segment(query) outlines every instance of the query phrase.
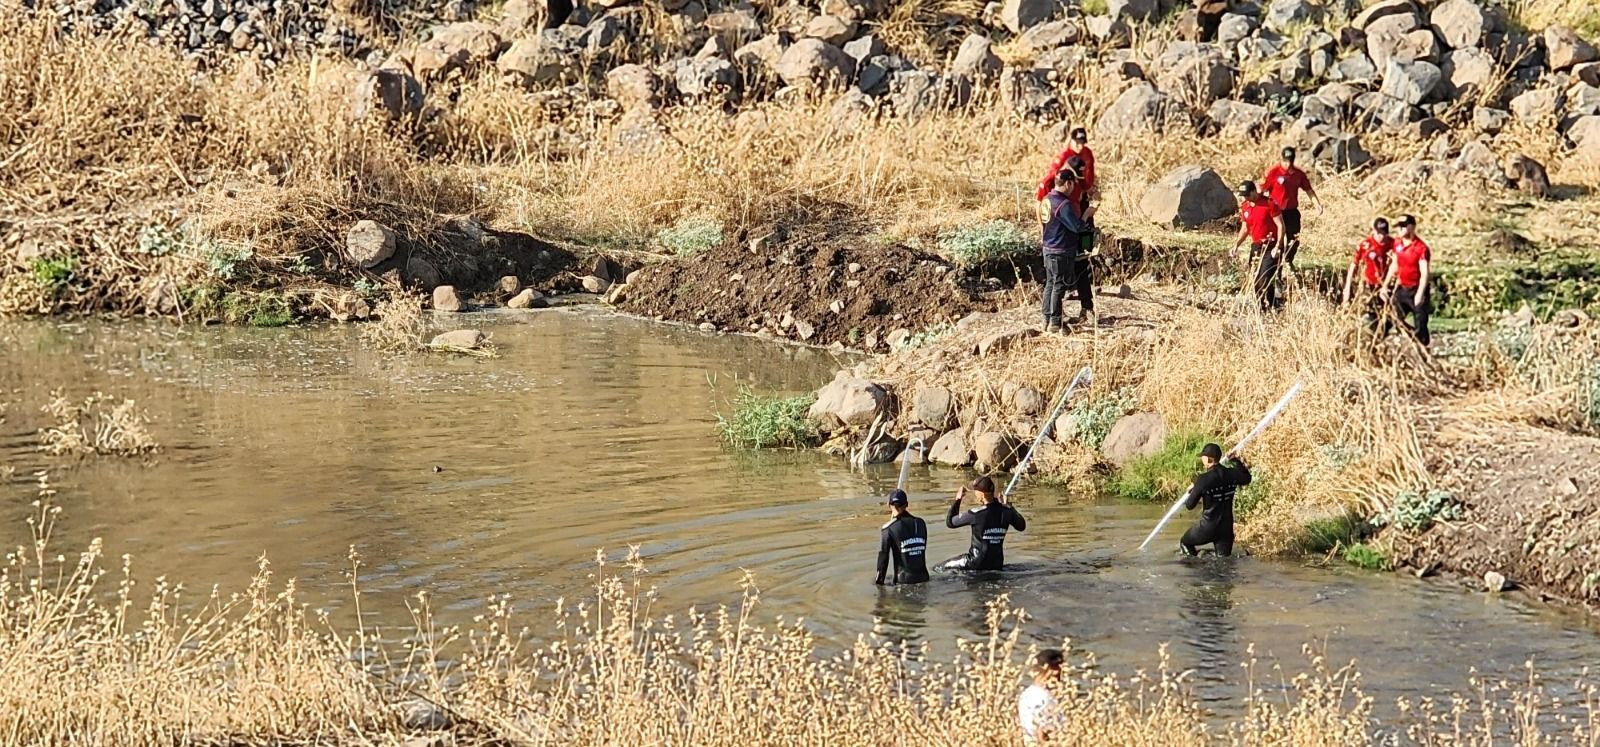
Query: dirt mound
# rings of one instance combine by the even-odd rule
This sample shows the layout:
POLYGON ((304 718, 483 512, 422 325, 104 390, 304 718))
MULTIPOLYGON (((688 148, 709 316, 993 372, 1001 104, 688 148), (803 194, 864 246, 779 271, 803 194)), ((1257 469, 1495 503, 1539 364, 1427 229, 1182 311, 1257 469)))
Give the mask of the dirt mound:
POLYGON ((620 308, 631 313, 693 323, 710 323, 727 331, 762 333, 823 345, 839 344, 863 350, 886 350, 891 338, 953 322, 974 311, 994 311, 1000 301, 997 289, 983 288, 982 275, 964 273, 937 255, 900 246, 861 248, 831 244, 797 242, 759 251, 743 247, 721 247, 690 258, 648 267, 632 282, 620 308))

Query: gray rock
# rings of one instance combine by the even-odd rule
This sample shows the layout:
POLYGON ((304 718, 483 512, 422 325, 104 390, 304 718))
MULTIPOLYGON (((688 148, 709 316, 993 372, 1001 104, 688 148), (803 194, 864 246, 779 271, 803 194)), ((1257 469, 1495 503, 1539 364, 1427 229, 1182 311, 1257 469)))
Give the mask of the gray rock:
POLYGON ((346 238, 346 249, 351 261, 364 269, 370 269, 393 257, 396 240, 396 235, 390 228, 371 220, 360 220, 348 230, 346 238))
POLYGON ((745 7, 738 7, 709 14, 705 22, 705 28, 734 46, 743 44, 759 38, 763 35, 763 29, 753 8, 745 7))
POLYGON ((605 76, 607 94, 627 111, 637 108, 652 109, 660 105, 662 88, 660 78, 651 70, 641 65, 633 64, 625 64, 609 70, 605 76))
POLYGON ((1109 19, 1128 22, 1147 22, 1156 18, 1161 13, 1161 4, 1156 0, 1108 0, 1107 6, 1109 19))
POLYGON ((1363 52, 1356 52, 1336 63, 1329 76, 1332 80, 1352 83, 1365 84, 1376 82, 1378 77, 1376 66, 1368 55, 1363 52))
POLYGON ((1567 130, 1565 134, 1568 140, 1578 149, 1592 154, 1600 154, 1600 116, 1589 115, 1578 118, 1567 130))
POLYGON ((678 92, 684 97, 693 99, 711 97, 718 97, 731 100, 738 90, 740 78, 732 63, 727 60, 719 58, 688 60, 677 68, 675 82, 678 92))
POLYGON ((959 467, 964 467, 972 464, 974 460, 973 451, 960 431, 951 431, 939 437, 933 444, 928 454, 929 460, 937 464, 959 467))
POLYGON ((1416 15, 1398 14, 1383 17, 1373 22, 1366 30, 1365 42, 1367 54, 1379 70, 1384 70, 1408 34, 1420 28, 1420 22, 1416 15))
POLYGON ((736 63, 746 68, 763 70, 776 75, 786 48, 779 36, 774 34, 766 36, 742 46, 734 51, 733 58, 736 63))
POLYGON ((1255 136, 1265 132, 1271 123, 1271 111, 1264 106, 1228 99, 1220 99, 1212 104, 1207 113, 1208 118, 1221 133, 1234 136, 1255 136))
POLYGON ((1197 108, 1204 108, 1217 99, 1229 95, 1235 85, 1237 71, 1216 46, 1180 42, 1170 45, 1168 49, 1155 63, 1157 84, 1161 90, 1169 92, 1180 101, 1197 108))
POLYGON ((1600 60, 1600 51, 1569 28, 1561 25, 1553 25, 1545 29, 1543 36, 1546 50, 1546 60, 1551 69, 1559 71, 1568 70, 1580 64, 1600 60))
POLYGON ((931 428, 942 431, 954 424, 955 413, 954 400, 950 391, 943 387, 923 387, 918 389, 913 399, 912 415, 916 422, 931 428))
POLYGON ((465 310, 465 304, 459 297, 453 285, 439 285, 432 290, 432 309, 448 312, 459 312, 465 310))
POLYGON ((1423 116, 1421 109, 1401 99, 1377 92, 1368 92, 1357 97, 1356 106, 1362 113, 1364 122, 1388 130, 1398 130, 1423 116))
POLYGON ((611 282, 604 278, 594 275, 585 275, 580 281, 585 292, 593 294, 601 294, 606 292, 611 287, 611 282))
POLYGON ((1280 32, 1286 32, 1296 26, 1320 20, 1323 13, 1322 7, 1307 0, 1272 0, 1265 13, 1264 26, 1280 32))
POLYGON ((842 427, 869 425, 887 407, 888 396, 884 389, 869 380, 850 376, 847 372, 841 372, 836 378, 818 392, 817 399, 808 412, 808 418, 818 422, 827 432, 842 427))
POLYGON ((1029 386, 1021 386, 1012 395, 1012 404, 1018 413, 1025 415, 1039 415, 1046 406, 1044 395, 1034 388, 1029 386))
POLYGON ((869 59, 858 66, 856 88, 863 93, 875 96, 881 95, 887 92, 889 88, 889 79, 892 72, 889 67, 887 56, 881 55, 869 59))
POLYGON ((1508 111, 1486 107, 1475 107, 1473 114, 1473 127, 1477 132, 1491 136, 1497 134, 1505 128, 1511 120, 1511 115, 1508 111))
POLYGON ((1476 176, 1497 186, 1507 186, 1509 182, 1501 166, 1498 158, 1490 147, 1482 141, 1473 141, 1463 147, 1454 164, 1457 170, 1476 176))
POLYGON ((1579 82, 1567 89, 1565 95, 1565 119, 1573 119, 1583 116, 1600 114, 1600 88, 1586 83, 1579 82))
POLYGON ((1561 95, 1559 91, 1551 88, 1536 88, 1525 92, 1513 98, 1510 103, 1512 112, 1518 120, 1529 124, 1556 119, 1561 110, 1561 95))
POLYGON ((1030 51, 1041 53, 1073 45, 1082 41, 1082 26, 1075 21, 1061 20, 1034 25, 1021 35, 1019 42, 1030 51))
POLYGON ((577 59, 571 48, 564 44, 555 29, 543 31, 540 36, 518 40, 496 61, 499 70, 517 80, 524 87, 531 88, 557 83, 576 69, 577 59))
POLYGON ((1508 587, 1508 581, 1504 575, 1496 571, 1489 571, 1484 574, 1483 579, 1484 586, 1486 591, 1492 593, 1499 593, 1505 591, 1508 587))
POLYGON ((1104 138, 1124 137, 1130 134, 1145 132, 1161 132, 1176 106, 1169 96, 1147 83, 1139 83, 1125 90, 1102 114, 1095 126, 1096 134, 1104 138))
MULTIPOLYGON (((369 319, 373 310, 367 300, 355 293, 347 293, 337 294, 329 304, 329 317, 335 321, 344 322, 369 319)), ((174 287, 173 292, 177 292, 174 287)))
POLYGON ((1056 18, 1062 10, 1062 4, 1057 0, 1003 0, 999 15, 1001 23, 1014 34, 1020 34, 1056 18))
POLYGON ((442 281, 441 275, 433 265, 425 259, 414 254, 407 261, 405 273, 406 279, 413 284, 425 290, 431 290, 441 285, 442 281))
POLYGON ((938 104, 938 77, 921 69, 894 73, 890 77, 888 98, 895 113, 904 118, 916 119, 930 111, 938 104))
POLYGON ((354 91, 352 105, 352 116, 359 120, 372 116, 378 116, 393 121, 416 115, 422 110, 424 101, 424 90, 420 82, 404 71, 389 69, 378 69, 363 75, 354 91))
POLYGON ((1461 49, 1483 46, 1489 35, 1505 30, 1504 19, 1494 9, 1481 5, 1475 0, 1446 0, 1433 8, 1429 19, 1432 26, 1438 32, 1444 43, 1452 49, 1461 49))
POLYGON ((1025 452, 1018 438, 1007 433, 987 432, 978 435, 973 442, 973 451, 976 463, 986 471, 1009 471, 1015 467, 1025 452))
MULTIPOLYGON (((436 335, 429 343, 431 347, 439 347, 472 350, 480 348, 487 341, 487 336, 479 330, 462 329, 450 331, 436 335)), ((446 728, 444 727, 418 727, 414 726, 408 728, 446 728)))
POLYGON ((1135 413, 1121 418, 1112 426, 1101 447, 1101 454, 1111 464, 1120 467, 1137 457, 1154 455, 1161 450, 1167 436, 1167 425, 1162 417, 1155 413, 1135 413))
POLYGON ((1226 48, 1230 48, 1253 34, 1258 26, 1256 20, 1251 16, 1233 13, 1225 13, 1220 20, 1217 33, 1217 43, 1226 48))
POLYGON ((1409 105, 1414 106, 1435 100, 1440 91, 1443 74, 1438 66, 1425 61, 1407 62, 1391 59, 1386 69, 1380 93, 1390 98, 1402 101, 1409 105))
POLYGON ((1442 60, 1443 52, 1437 36, 1431 28, 1422 28, 1407 33, 1400 41, 1395 50, 1393 58, 1402 61, 1424 61, 1436 64, 1442 60))
POLYGON ((1090 16, 1085 21, 1085 27, 1091 37, 1103 44, 1114 47, 1126 47, 1131 40, 1132 31, 1128 19, 1120 17, 1106 16, 1090 16))
POLYGON ((1233 192, 1216 172, 1203 166, 1191 165, 1176 169, 1151 186, 1140 202, 1140 208, 1148 219, 1158 224, 1176 228, 1195 228, 1207 222, 1233 215, 1239 206, 1233 192))
POLYGON ((837 47, 818 39, 809 38, 799 40, 785 50, 778 63, 777 72, 786 84, 805 90, 836 89, 848 85, 855 77, 855 60, 837 47))
POLYGON ((1360 168, 1372 162, 1372 156, 1362 145, 1358 135, 1350 133, 1338 133, 1319 143, 1312 152, 1313 160, 1337 170, 1351 170, 1360 168))
POLYGON ((845 43, 842 47, 843 51, 859 63, 887 53, 885 46, 879 37, 869 34, 845 43))
POLYGON ((469 70, 492 60, 498 55, 502 47, 501 40, 493 28, 486 24, 477 22, 462 22, 451 24, 435 29, 429 39, 418 45, 411 55, 413 72, 425 79, 438 79, 457 70, 469 70))
POLYGON ((1517 153, 1507 158, 1503 166, 1504 174, 1518 190, 1530 196, 1543 199, 1549 197, 1551 193, 1547 170, 1542 164, 1525 154, 1517 153))
POLYGON ((1026 116, 1046 117, 1054 113, 1060 107, 1054 87, 1050 85, 1046 72, 1029 69, 1008 68, 1001 73, 1000 88, 1003 104, 1026 116))
POLYGON ((1420 7, 1412 0, 1382 0, 1369 5, 1352 19, 1351 26, 1356 29, 1366 31, 1372 23, 1380 19, 1397 15, 1409 15, 1416 16, 1421 13, 1420 7))
POLYGON ((548 306, 548 300, 539 292, 530 288, 522 290, 507 301, 507 307, 513 309, 531 309, 544 308, 548 306))
POLYGON ((852 19, 829 15, 818 15, 806 24, 804 36, 821 40, 833 46, 838 46, 850 40, 854 37, 858 27, 857 23, 852 19))
MULTIPOLYGON (((417 731, 440 731, 451 728, 453 720, 449 712, 436 704, 422 698, 413 698, 394 705, 401 726, 406 729, 417 731)), ((459 332, 474 332, 466 329, 459 332)))
POLYGON ((1441 67, 1447 81, 1447 92, 1451 97, 1470 98, 1482 92, 1490 90, 1498 78, 1498 67, 1493 55, 1479 48, 1458 49, 1450 53, 1441 67))
POLYGON ((1345 118, 1345 106, 1318 93, 1307 96, 1302 99, 1301 116, 1323 124, 1337 125, 1343 122, 1345 118))
POLYGON ((998 75, 1002 69, 1004 63, 991 51, 992 43, 987 37, 977 34, 970 34, 961 44, 948 71, 950 76, 965 78, 975 83, 989 79, 998 75))

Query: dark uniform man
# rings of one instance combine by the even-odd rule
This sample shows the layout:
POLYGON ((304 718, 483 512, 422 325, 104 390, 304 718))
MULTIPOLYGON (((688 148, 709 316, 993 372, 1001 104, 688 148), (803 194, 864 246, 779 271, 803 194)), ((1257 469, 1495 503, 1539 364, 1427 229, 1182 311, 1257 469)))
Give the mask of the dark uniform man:
POLYGON ((1222 464, 1223 455, 1217 443, 1207 443, 1200 453, 1202 471, 1191 486, 1185 509, 1192 510, 1203 503, 1202 518, 1183 535, 1180 541, 1182 553, 1191 556, 1197 554, 1197 546, 1212 543, 1217 554, 1223 556, 1231 556, 1234 540, 1234 497, 1238 488, 1251 483, 1251 475, 1246 465, 1234 455, 1230 454, 1228 464, 1222 464))
POLYGON ((882 527, 880 549, 877 562, 877 573, 874 584, 884 585, 891 557, 894 565, 894 575, 886 583, 895 584, 912 584, 928 582, 929 578, 925 557, 927 541, 927 528, 923 519, 913 516, 908 509, 908 497, 904 491, 895 488, 890 494, 887 501, 893 518, 882 527))
POLYGON ((967 486, 960 489, 948 510, 946 522, 948 528, 971 527, 971 546, 968 552, 945 562, 942 567, 948 570, 976 570, 985 571, 1000 570, 1004 564, 1003 546, 1008 529, 1025 530, 1025 518, 1013 508, 1000 502, 996 495, 992 479, 983 475, 967 486), (969 488, 983 497, 984 505, 962 513, 961 503, 969 488))
POLYGON ((1046 332, 1057 333, 1063 331, 1062 304, 1068 286, 1074 286, 1078 289, 1080 311, 1073 323, 1080 323, 1093 313, 1093 297, 1091 271, 1087 258, 1080 258, 1083 237, 1092 233, 1088 221, 1092 219, 1095 208, 1082 209, 1082 201, 1088 198, 1077 195, 1077 185, 1082 179, 1077 169, 1082 162, 1071 159, 1056 175, 1056 186, 1040 204, 1042 229, 1041 243, 1045 276, 1041 305, 1046 332))

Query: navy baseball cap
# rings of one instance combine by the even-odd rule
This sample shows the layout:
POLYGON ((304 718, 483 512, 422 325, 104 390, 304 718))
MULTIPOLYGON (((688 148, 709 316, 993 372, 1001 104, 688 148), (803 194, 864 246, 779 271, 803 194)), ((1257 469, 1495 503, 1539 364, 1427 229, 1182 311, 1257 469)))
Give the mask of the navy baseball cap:
POLYGON ((1222 456, 1222 452, 1219 446, 1214 443, 1208 443, 1203 446, 1200 455, 1215 460, 1220 460, 1222 456))
POLYGON ((889 492, 887 503, 894 506, 904 506, 908 505, 908 495, 902 490, 896 489, 889 492))

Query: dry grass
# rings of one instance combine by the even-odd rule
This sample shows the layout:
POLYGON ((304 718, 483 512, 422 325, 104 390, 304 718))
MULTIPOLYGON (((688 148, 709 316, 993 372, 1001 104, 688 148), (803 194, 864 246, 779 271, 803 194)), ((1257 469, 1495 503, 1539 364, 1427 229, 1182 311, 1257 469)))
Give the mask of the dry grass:
POLYGON ((116 401, 109 395, 97 392, 78 403, 66 397, 62 390, 57 389, 51 393, 51 401, 41 409, 55 420, 56 424, 40 429, 41 449, 52 456, 134 456, 152 453, 159 449, 159 445, 147 429, 148 415, 131 400, 116 401))
MULTIPOLYGON (((391 743, 409 731, 397 704, 427 702, 453 722, 458 742, 545 745, 684 744, 709 745, 877 745, 908 740, 941 745, 1020 745, 1014 709, 1030 650, 1019 643, 1027 616, 1000 596, 989 605, 984 635, 959 640, 949 659, 872 634, 844 644, 819 640, 801 621, 768 620, 752 577, 745 576, 737 603, 679 615, 660 613, 636 552, 621 569, 598 568, 593 595, 540 608, 533 628, 501 596, 468 628, 442 627, 433 619, 426 591, 415 597, 412 623, 392 630, 375 626, 360 615, 359 560, 351 553, 351 614, 339 616, 309 609, 292 582, 276 584, 264 559, 249 588, 235 595, 213 589, 192 600, 182 584, 159 578, 147 592, 136 592, 130 558, 107 570, 99 541, 77 556, 54 555, 51 539, 59 514, 49 480, 41 474, 28 543, 10 555, 0 575, 0 660, 7 662, 0 693, 11 704, 0 724, 13 743, 175 744, 391 743)), ((1235 719, 1211 717, 1188 690, 1189 673, 1161 667, 1124 676, 1105 671, 1080 652, 1072 658, 1056 688, 1066 725, 1055 744, 1242 745, 1352 745, 1380 743, 1382 733, 1402 733, 1423 744, 1488 743, 1508 733, 1520 743, 1591 743, 1600 733, 1600 694, 1579 681, 1580 701, 1556 703, 1535 677, 1516 683, 1474 681, 1473 692, 1402 704, 1396 721, 1380 722, 1353 666, 1334 667, 1310 650, 1303 673, 1260 665, 1252 652, 1242 672, 1251 685, 1235 719)))
POLYGON ((374 322, 363 326, 361 332, 361 341, 383 352, 401 354, 416 352, 424 349, 425 314, 422 297, 405 293, 394 293, 377 303, 373 311, 374 322))

